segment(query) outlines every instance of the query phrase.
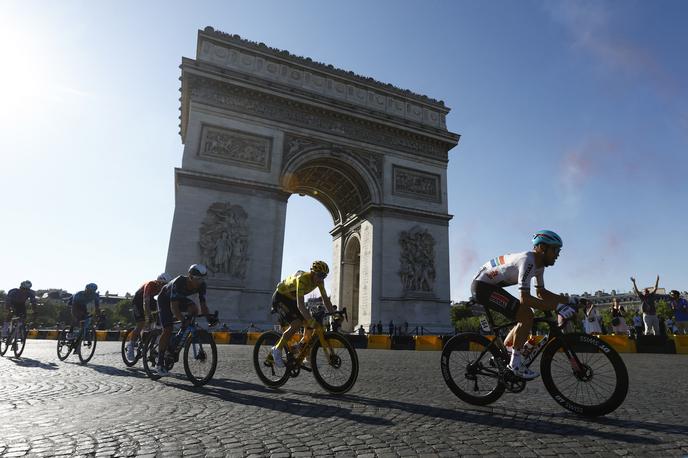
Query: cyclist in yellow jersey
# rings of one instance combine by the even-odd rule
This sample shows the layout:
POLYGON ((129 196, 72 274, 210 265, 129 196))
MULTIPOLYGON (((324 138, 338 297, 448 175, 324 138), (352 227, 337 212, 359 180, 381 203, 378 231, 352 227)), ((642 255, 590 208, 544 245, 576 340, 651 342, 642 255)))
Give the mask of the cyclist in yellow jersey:
MULTIPOLYGON (((273 312, 280 313, 280 324, 288 326, 277 343, 272 349, 273 358, 277 367, 283 367, 282 349, 296 332, 306 323, 307 324, 314 319, 305 305, 304 296, 318 287, 324 304, 330 314, 335 311, 324 288, 324 280, 329 272, 329 268, 324 261, 314 261, 309 272, 299 271, 279 283, 273 295, 272 306, 273 312)), ((299 344, 303 344, 313 329, 307 329, 299 344)))

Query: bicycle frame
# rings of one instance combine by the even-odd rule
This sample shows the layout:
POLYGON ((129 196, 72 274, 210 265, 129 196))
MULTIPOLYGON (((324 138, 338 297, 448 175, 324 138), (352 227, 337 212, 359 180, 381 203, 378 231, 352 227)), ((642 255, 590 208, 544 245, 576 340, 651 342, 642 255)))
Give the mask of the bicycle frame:
MULTIPOLYGON (((535 317, 532 324, 543 323, 548 325, 549 331, 527 357, 525 363, 526 367, 530 367, 549 344, 554 341, 562 337, 564 334, 562 330, 571 318, 564 320, 561 325, 553 321, 552 313, 549 311, 544 311, 544 317, 535 317)), ((492 348, 497 347, 504 358, 508 358, 508 353, 502 339, 502 334, 505 334, 505 330, 512 327, 518 323, 517 321, 512 321, 502 325, 496 326, 491 312, 488 308, 483 306, 488 322, 490 329, 495 332, 495 337, 487 347, 480 354, 479 360, 492 348)), ((563 348, 574 370, 578 371, 581 367, 581 363, 577 356, 566 343, 563 339, 564 344, 563 348)))
POLYGON ((295 362, 300 366, 311 350, 315 341, 314 338, 317 334, 317 338, 321 346, 329 358, 333 353, 329 340, 325 339, 325 331, 322 322, 325 317, 334 315, 347 316, 346 309, 345 307, 342 311, 336 311, 332 313, 325 313, 324 311, 313 313, 314 322, 314 326, 310 328, 304 326, 304 333, 306 329, 313 329, 314 331, 300 350, 298 354, 294 356, 295 362))

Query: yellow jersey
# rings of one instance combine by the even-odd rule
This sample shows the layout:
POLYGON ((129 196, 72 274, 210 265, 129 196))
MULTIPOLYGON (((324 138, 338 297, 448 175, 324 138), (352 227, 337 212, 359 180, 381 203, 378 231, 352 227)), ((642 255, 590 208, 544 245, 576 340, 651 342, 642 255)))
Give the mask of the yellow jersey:
POLYGON ((320 291, 321 297, 325 297, 326 295, 322 282, 320 285, 316 284, 314 277, 310 272, 299 271, 285 279, 277 285, 277 291, 281 294, 292 299, 296 300, 298 296, 304 296, 312 291, 317 287, 320 291))

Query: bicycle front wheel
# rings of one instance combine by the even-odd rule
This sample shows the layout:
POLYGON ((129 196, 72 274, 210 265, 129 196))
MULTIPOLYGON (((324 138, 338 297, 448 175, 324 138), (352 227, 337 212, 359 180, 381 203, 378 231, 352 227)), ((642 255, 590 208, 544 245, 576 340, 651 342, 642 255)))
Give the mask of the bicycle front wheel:
POLYGON ((23 326, 16 330, 15 338, 12 346, 15 357, 18 358, 20 357, 24 350, 26 342, 27 332, 23 326))
POLYGON ((200 328, 190 337, 187 340, 184 347, 184 366, 185 372, 190 381, 196 386, 201 386, 209 382, 212 378, 216 370, 217 364, 217 348, 214 339, 210 333, 200 328))
POLYGON ((505 385, 500 381, 498 364, 503 362, 497 349, 493 347, 488 348, 491 342, 487 338, 476 333, 462 333, 451 338, 444 346, 441 357, 441 371, 446 384, 454 394, 462 400, 474 405, 486 405, 496 401, 505 392, 505 385))
POLYGON ((11 345, 13 340, 12 334, 9 334, 5 337, 0 337, 0 356, 4 356, 11 345))
POLYGON ((77 349, 78 356, 81 363, 85 364, 90 361, 94 354, 97 342, 96 335, 96 331, 94 327, 87 327, 80 339, 77 349))
POLYGON ((158 380, 160 377, 157 372, 156 367, 158 361, 159 349, 159 343, 161 335, 161 329, 154 329, 147 334, 144 344, 143 356, 142 357, 144 370, 151 380, 158 380))
POLYGON ((346 337, 336 332, 324 332, 325 346, 322 346, 320 340, 316 340, 311 350, 310 359, 314 376, 317 382, 327 391, 334 394, 343 394, 350 390, 354 385, 358 375, 359 365, 356 351, 346 337))
POLYGON ((133 360, 129 360, 127 356, 127 345, 129 337, 135 328, 131 328, 125 334, 122 339, 121 352, 122 359, 124 363, 127 367, 133 367, 138 361, 141 356, 141 354, 138 349, 140 345, 138 344, 141 338, 141 334, 137 339, 135 339, 132 343, 135 349, 135 355, 133 360))
POLYGON ((289 378, 290 374, 286 367, 278 367, 273 359, 272 352, 272 347, 281 339, 281 334, 275 331, 266 331, 259 336, 255 344, 253 352, 253 362, 256 373, 261 381, 267 386, 272 388, 276 388, 285 384, 289 378))
POLYGON ((593 336, 581 334, 567 334, 556 339, 545 348, 541 360, 541 372, 543 383, 553 399, 566 409, 584 416, 595 417, 610 413, 622 404, 627 394, 629 381, 626 366, 617 352, 607 343, 593 336))
POLYGON ((71 342, 66 338, 69 332, 69 327, 65 327, 58 333, 57 342, 57 355, 60 361, 64 361, 71 354, 73 347, 71 342))

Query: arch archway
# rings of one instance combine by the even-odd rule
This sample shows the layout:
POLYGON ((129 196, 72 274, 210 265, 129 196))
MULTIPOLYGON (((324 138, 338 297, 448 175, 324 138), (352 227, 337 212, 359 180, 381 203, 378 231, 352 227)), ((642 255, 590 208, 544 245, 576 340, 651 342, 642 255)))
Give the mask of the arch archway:
POLYGON ((180 133, 185 146, 181 168, 175 169, 175 206, 166 271, 181 272, 192 262, 209 264, 208 299, 236 330, 255 324, 265 328, 273 325, 269 302, 281 276, 287 202, 291 194, 309 195, 324 205, 332 218, 331 297, 334 303, 352 308, 352 326, 390 320, 440 329, 448 325, 449 279, 448 213, 446 174, 449 150, 457 144, 459 136, 447 130, 446 117, 450 109, 442 102, 246 40, 208 28, 199 32, 196 59, 182 60, 180 133), (436 273, 431 279, 415 278, 418 271, 436 273))
POLYGON ((349 321, 343 324, 343 329, 348 332, 355 331, 359 325, 360 287, 360 277, 361 249, 360 238, 357 234, 353 234, 346 242, 341 263, 341 306, 346 306, 349 313, 349 321))

